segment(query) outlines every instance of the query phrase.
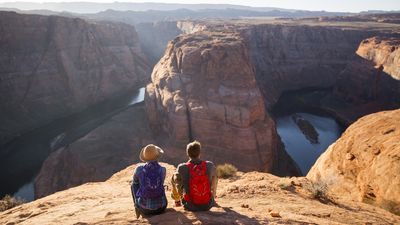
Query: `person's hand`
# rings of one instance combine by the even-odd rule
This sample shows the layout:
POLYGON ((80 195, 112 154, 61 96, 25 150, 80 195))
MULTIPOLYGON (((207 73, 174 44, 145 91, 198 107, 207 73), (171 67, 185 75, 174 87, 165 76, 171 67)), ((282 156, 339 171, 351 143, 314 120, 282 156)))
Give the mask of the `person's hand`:
POLYGON ((180 207, 181 205, 181 201, 175 201, 175 207, 180 207))

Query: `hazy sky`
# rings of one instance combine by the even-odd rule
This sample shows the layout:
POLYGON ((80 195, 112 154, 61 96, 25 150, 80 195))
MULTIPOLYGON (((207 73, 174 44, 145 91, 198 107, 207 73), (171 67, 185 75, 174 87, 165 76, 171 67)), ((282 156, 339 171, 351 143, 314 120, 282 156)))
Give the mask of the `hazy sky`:
MULTIPOLYGON (((176 3, 203 3, 226 4, 233 4, 255 6, 264 6, 285 8, 292 9, 318 10, 335 11, 358 12, 368 10, 400 10, 400 0, 254 0, 250 1, 238 0, 193 0, 189 1, 177 0, 151 0, 147 1, 139 0, 127 0, 119 2, 153 2, 176 3)), ((22 0, 25 2, 69 2, 73 1, 100 2, 115 2, 112 0, 22 0)), ((22 1, 20 0, 0 0, 1 3, 5 2, 9 2, 22 1)))

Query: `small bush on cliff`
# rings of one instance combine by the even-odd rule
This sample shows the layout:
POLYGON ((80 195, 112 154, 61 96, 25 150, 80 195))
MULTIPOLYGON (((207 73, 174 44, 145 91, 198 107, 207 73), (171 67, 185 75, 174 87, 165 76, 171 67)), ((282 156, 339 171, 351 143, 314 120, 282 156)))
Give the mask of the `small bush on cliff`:
POLYGON ((313 183, 314 182, 307 184, 305 187, 306 190, 310 193, 311 197, 319 200, 322 201, 328 200, 327 193, 328 187, 326 183, 322 182, 317 182, 313 183))
POLYGON ((225 164, 221 165, 218 165, 217 168, 217 176, 220 178, 225 178, 234 177, 232 176, 236 175, 237 169, 236 167, 230 164, 225 164))
POLYGON ((21 200, 10 196, 11 195, 7 195, 2 199, 0 201, 0 212, 7 210, 22 204, 25 203, 21 200))

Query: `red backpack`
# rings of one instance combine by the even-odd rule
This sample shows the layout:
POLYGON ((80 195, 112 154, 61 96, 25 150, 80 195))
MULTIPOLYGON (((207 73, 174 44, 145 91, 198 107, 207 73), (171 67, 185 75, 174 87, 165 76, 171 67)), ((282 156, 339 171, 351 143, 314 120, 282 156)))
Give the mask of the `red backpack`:
POLYGON ((209 180, 206 173, 206 162, 202 160, 201 164, 197 165, 194 164, 190 162, 187 163, 189 171, 189 194, 185 194, 184 198, 187 202, 191 202, 194 204, 207 204, 210 202, 211 198, 211 189, 209 180))

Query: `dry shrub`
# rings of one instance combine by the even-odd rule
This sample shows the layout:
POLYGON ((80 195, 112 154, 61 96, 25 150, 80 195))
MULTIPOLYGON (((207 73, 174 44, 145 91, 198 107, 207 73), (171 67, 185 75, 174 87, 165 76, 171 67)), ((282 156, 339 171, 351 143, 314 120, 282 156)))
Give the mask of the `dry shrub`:
POLYGON ((0 212, 7 210, 22 204, 24 203, 23 201, 17 198, 15 198, 9 195, 7 195, 0 200, 0 212))
POLYGON ((220 178, 227 178, 235 176, 237 171, 237 168, 231 164, 229 164, 225 163, 227 164, 219 165, 217 167, 217 176, 220 178))
POLYGON ((324 182, 320 181, 313 183, 315 182, 308 183, 305 187, 305 188, 310 194, 312 198, 320 200, 328 199, 327 194, 328 189, 328 185, 324 182))

